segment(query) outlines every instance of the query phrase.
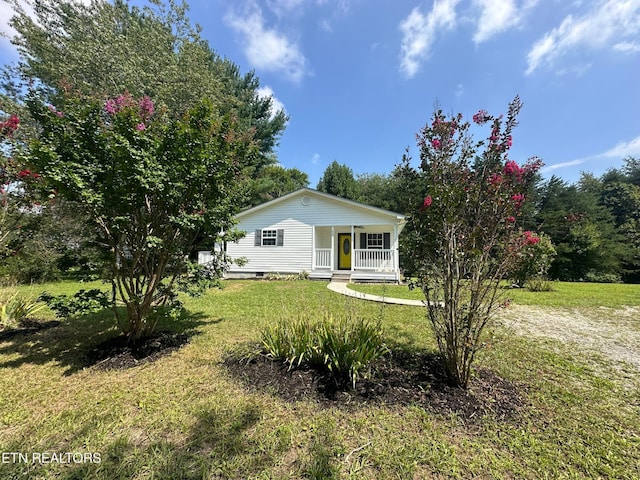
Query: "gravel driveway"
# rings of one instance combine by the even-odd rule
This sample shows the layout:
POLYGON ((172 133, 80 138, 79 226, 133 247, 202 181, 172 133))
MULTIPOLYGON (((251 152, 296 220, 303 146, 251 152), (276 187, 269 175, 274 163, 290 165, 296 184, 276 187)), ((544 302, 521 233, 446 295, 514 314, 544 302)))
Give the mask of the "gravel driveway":
POLYGON ((611 360, 611 365, 634 385, 640 380, 640 307, 625 307, 617 309, 603 307, 595 308, 558 309, 545 307, 512 305, 501 317, 501 322, 516 333, 523 335, 551 338, 601 355, 611 360))

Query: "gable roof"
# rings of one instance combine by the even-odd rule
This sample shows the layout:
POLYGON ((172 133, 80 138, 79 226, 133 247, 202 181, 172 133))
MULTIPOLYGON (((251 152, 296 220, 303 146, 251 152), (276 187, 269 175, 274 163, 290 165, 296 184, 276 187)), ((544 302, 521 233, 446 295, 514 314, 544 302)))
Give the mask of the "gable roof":
POLYGON ((289 193, 285 195, 246 210, 236 215, 236 218, 240 218, 266 208, 294 197, 306 194, 311 194, 316 195, 346 206, 364 209, 375 213, 393 217, 402 224, 405 220, 405 216, 401 214, 376 207, 371 206, 323 192, 305 187, 289 193))

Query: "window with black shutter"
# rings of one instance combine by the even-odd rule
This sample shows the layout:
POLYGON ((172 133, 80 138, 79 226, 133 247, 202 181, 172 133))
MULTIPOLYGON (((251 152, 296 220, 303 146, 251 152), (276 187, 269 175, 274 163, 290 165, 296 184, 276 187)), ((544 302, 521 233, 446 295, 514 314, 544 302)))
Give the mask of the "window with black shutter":
POLYGON ((284 229, 263 229, 261 230, 255 230, 255 246, 284 246, 284 229))

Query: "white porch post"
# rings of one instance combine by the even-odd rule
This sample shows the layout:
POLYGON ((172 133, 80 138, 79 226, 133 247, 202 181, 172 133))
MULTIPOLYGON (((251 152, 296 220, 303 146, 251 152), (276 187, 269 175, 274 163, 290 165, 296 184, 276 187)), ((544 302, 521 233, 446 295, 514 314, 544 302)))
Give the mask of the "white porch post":
POLYGON ((394 251, 394 270, 397 281, 400 281, 399 262, 399 242, 398 225, 394 223, 394 241, 393 245, 394 251))
POLYGON ((354 234, 354 225, 351 225, 351 238, 350 242, 351 252, 350 258, 351 268, 352 273, 354 270, 354 264, 355 258, 354 260, 355 254, 354 247, 355 243, 354 234))
POLYGON ((335 260, 335 229, 333 225, 331 228, 331 263, 330 261, 331 270, 335 270, 334 266, 335 260))
POLYGON ((316 230, 316 225, 312 226, 312 270, 313 272, 316 268, 316 244, 315 240, 316 230))

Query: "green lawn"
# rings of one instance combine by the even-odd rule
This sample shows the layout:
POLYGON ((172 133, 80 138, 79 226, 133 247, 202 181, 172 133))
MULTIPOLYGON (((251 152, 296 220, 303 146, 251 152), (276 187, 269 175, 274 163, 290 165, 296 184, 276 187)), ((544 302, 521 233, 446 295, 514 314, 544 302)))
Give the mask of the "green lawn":
MULTIPOLYGON (((532 292, 526 289, 506 289, 504 293, 506 297, 511 299, 514 303, 522 305, 534 305, 556 307, 619 307, 627 305, 640 305, 640 285, 620 284, 606 284, 563 282, 552 282, 553 290, 548 292, 532 292)), ((411 290, 404 285, 354 284, 350 284, 349 288, 360 292, 383 296, 410 299, 424 300, 424 296, 421 290, 417 289, 411 290)))
MULTIPOLYGON (((381 317, 390 343, 414 349, 431 350, 435 345, 422 311, 416 307, 388 306, 346 298, 327 290, 325 282, 237 282, 228 282, 225 289, 185 301, 193 317, 170 326, 174 329, 193 332, 191 343, 167 357, 124 371, 100 371, 82 368, 82 356, 95 345, 116 332, 109 312, 63 321, 60 326, 28 335, 0 339, 0 453, 15 452, 31 455, 38 452, 99 452, 100 464, 41 464, 0 461, 0 478, 59 479, 248 479, 330 478, 361 479, 454 478, 640 478, 640 436, 639 385, 621 381, 614 369, 596 368, 573 349, 559 344, 519 337, 500 329, 491 332, 491 349, 482 352, 478 362, 503 377, 520 384, 528 406, 518 418, 508 421, 486 419, 469 424, 457 415, 432 415, 419 406, 389 406, 375 405, 329 408, 309 400, 289 404, 270 391, 249 391, 220 364, 228 349, 257 337, 260 327, 281 318, 293 318, 301 312, 342 311, 349 307, 370 318, 381 317)), ((559 284, 556 291, 548 294, 514 292, 514 301, 552 306, 565 301, 584 306, 640 305, 638 286, 611 285, 559 284), (581 304, 575 298, 585 298, 588 304, 581 304)), ((45 289, 55 294, 93 286, 68 283, 34 287, 33 293, 45 289)), ((616 316, 608 309, 609 322, 616 316)))

